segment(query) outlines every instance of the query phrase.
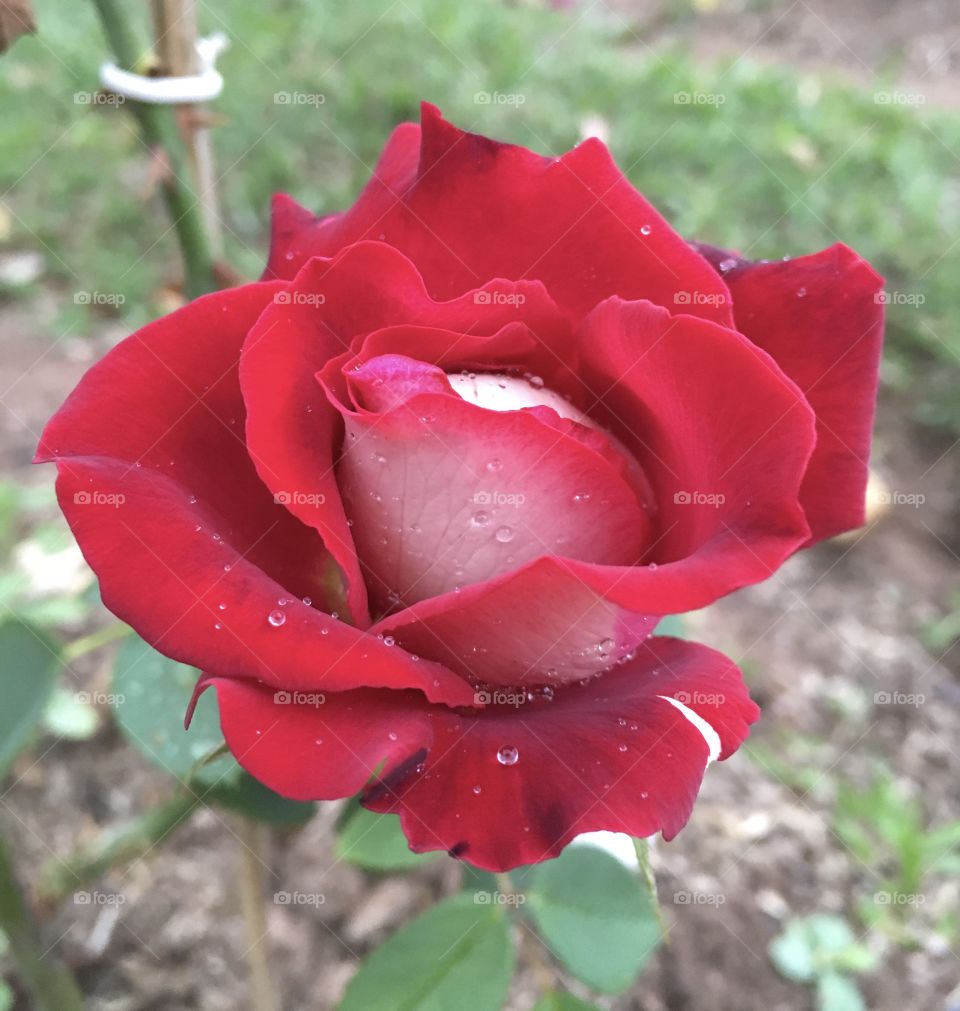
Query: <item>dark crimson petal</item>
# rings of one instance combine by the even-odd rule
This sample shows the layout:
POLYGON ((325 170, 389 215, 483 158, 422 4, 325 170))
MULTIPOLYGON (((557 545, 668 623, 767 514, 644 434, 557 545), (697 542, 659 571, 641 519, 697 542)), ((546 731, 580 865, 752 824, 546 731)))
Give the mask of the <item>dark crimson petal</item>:
POLYGON ((558 159, 462 131, 444 120, 436 108, 424 103, 420 129, 409 123, 399 127, 384 150, 373 176, 355 206, 344 213, 308 222, 304 210, 284 196, 275 204, 275 225, 266 277, 291 278, 311 255, 329 256, 359 239, 380 239, 400 249, 417 264, 433 297, 448 298, 477 287, 491 277, 542 279, 555 300, 576 319, 606 297, 645 298, 670 309, 682 303, 695 314, 727 324, 732 322, 728 293, 721 279, 625 179, 601 141, 591 138, 558 159))
POLYGON ((260 483, 243 442, 244 408, 236 372, 243 338, 261 310, 285 286, 260 283, 207 296, 148 326, 126 340, 90 370, 46 428, 36 459, 57 461, 59 501, 85 557, 99 577, 104 604, 163 653, 216 674, 259 679, 288 687, 354 688, 363 685, 421 688, 437 700, 470 702, 469 686, 437 666, 420 663, 297 599, 306 595, 328 609, 340 594, 335 568, 317 533, 292 517, 260 483))
POLYGON ((817 418, 817 444, 799 495, 812 531, 813 542, 862 525, 865 520, 865 491, 883 331, 882 278, 856 253, 841 243, 819 253, 785 261, 749 262, 728 251, 699 247, 724 276, 733 296, 737 329, 770 354, 806 395, 817 418))
POLYGON ((351 796, 363 788, 376 773, 388 779, 391 775, 412 769, 424 756, 434 737, 427 707, 418 693, 365 689, 331 694, 282 692, 228 679, 205 679, 203 686, 215 685, 225 740, 236 759, 250 774, 283 796, 297 800, 328 800, 351 796))
MULTIPOLYGON (((363 411, 345 413, 346 443, 337 476, 372 595, 383 612, 492 579, 544 555, 558 554, 595 563, 629 565, 641 559, 652 526, 624 472, 575 431, 583 426, 545 424, 536 410, 492 411, 474 405, 452 392, 441 369, 391 354, 373 359, 348 375, 363 411)), ((472 665, 477 676, 500 681, 504 672, 490 669, 479 654, 472 665)), ((451 645, 481 647, 486 634, 480 627, 467 643, 458 638, 451 645)), ((564 662, 561 679, 582 675, 576 667, 564 662)), ((516 643, 518 654, 529 648, 516 643)))
POLYGON ((680 640, 655 638, 642 646, 636 659, 584 685, 558 687, 552 701, 512 699, 508 693, 477 716, 463 716, 440 707, 429 707, 435 737, 420 771, 413 769, 405 778, 395 775, 369 789, 363 803, 374 811, 399 813, 405 833, 414 851, 449 850, 475 866, 497 872, 557 856, 578 833, 611 829, 641 838, 660 831, 670 840, 688 820, 709 757, 728 757, 745 738, 759 711, 747 695, 739 670, 730 660, 705 647, 680 640), (701 731, 686 714, 690 712, 708 725, 701 731))
POLYGON ((626 572, 571 564, 572 572, 622 606, 665 615, 702 607, 731 590, 768 578, 810 535, 797 495, 815 442, 814 415, 802 393, 769 356, 738 333, 694 317, 673 315, 648 303, 610 300, 598 307, 585 321, 581 333, 583 374, 600 399, 592 415, 608 425, 636 455, 654 489, 659 508, 655 545, 647 557, 658 564, 626 572))
POLYGON ((283 290, 251 329, 244 345, 240 374, 248 413, 247 442, 261 479, 295 516, 320 532, 327 547, 346 574, 350 614, 355 624, 368 625, 366 593, 333 471, 342 438, 342 422, 314 378, 317 370, 349 348, 354 339, 387 326, 406 323, 476 335, 493 335, 509 324, 526 323, 535 334, 546 335, 564 324, 541 284, 492 281, 481 290, 444 303, 431 300, 413 263, 388 245, 366 242, 345 250, 333 261, 318 259, 306 265, 288 290, 283 290), (493 289, 505 297, 498 300, 476 300, 493 289))

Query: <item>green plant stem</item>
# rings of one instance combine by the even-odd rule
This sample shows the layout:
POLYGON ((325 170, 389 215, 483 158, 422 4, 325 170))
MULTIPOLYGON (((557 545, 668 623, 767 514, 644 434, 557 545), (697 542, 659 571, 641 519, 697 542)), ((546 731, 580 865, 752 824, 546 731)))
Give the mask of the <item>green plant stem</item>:
POLYGON ((15 874, 10 853, 5 840, 0 836, 0 927, 6 936, 22 981, 32 995, 34 1006, 42 1011, 82 1011, 84 1004, 83 998, 71 974, 49 951, 43 942, 38 925, 25 899, 15 874))
POLYGON ((268 930, 265 914, 262 865, 260 858, 261 826, 249 819, 240 817, 237 821, 237 832, 241 865, 239 882, 241 906, 247 930, 247 943, 246 958, 250 973, 251 995, 251 1005, 254 1011, 277 1011, 278 1007, 270 972, 268 930))
POLYGON ((668 933, 659 902, 656 881, 651 862, 649 841, 646 839, 634 838, 634 847, 638 858, 641 876, 647 888, 664 943, 668 942, 668 933))
MULTIPOLYGON (((184 158, 168 126, 169 112, 159 106, 129 100, 129 106, 138 123, 142 140, 149 148, 163 151, 166 161, 161 183, 167 209, 179 243, 185 271, 185 289, 188 297, 193 298, 216 289, 217 285, 209 241, 205 231, 199 202, 184 184, 188 172, 184 158)), ((128 16, 129 7, 118 0, 93 0, 109 43, 119 66, 133 71, 140 57, 140 48, 128 16)))
POLYGON ((65 646, 62 651, 62 659, 64 663, 68 664, 87 654, 103 646, 132 634, 133 629, 122 623, 117 623, 105 627, 82 637, 65 646))
POLYGON ((148 811, 125 825, 104 833, 92 843, 79 849, 65 859, 53 861, 41 870, 37 887, 37 899, 43 907, 50 907, 89 882, 98 878, 111 868, 119 864, 128 863, 143 856, 189 817, 201 801, 201 796, 185 788, 179 791, 165 803, 148 811))

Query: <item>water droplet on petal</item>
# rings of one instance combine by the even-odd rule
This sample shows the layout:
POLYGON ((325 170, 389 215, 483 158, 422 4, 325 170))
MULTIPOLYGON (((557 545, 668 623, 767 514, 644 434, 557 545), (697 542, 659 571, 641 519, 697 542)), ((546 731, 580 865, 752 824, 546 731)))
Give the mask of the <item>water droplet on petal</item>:
POLYGON ((512 528, 508 526, 504 526, 497 529, 495 536, 497 541, 501 543, 506 543, 512 540, 514 535, 514 532, 512 528))
POLYGON ((486 471, 493 473, 500 471, 502 468, 502 462, 498 459, 493 459, 488 461, 486 465, 486 471))
POLYGON ((807 289, 804 287, 802 287, 797 290, 796 297, 800 299, 805 298, 807 294, 807 289))
POLYGON ((395 741, 399 738, 398 737, 397 733, 393 732, 389 732, 391 733, 388 733, 388 739, 391 741, 395 741))
POLYGON ((269 624, 274 627, 280 627, 286 622, 286 616, 284 612, 278 609, 277 609, 270 612, 267 619, 269 624))
POLYGON ((472 793, 479 795, 482 791, 482 789, 480 785, 475 785, 472 789, 472 793))
POLYGON ((517 748, 509 745, 505 745, 498 750, 497 755, 497 760, 501 765, 510 766, 516 764, 519 758, 519 753, 517 748))
POLYGON ((488 513, 481 510, 472 515, 472 522, 474 526, 484 526, 488 523, 490 518, 488 513))
POLYGON ((719 262, 719 270, 723 275, 733 269, 737 264, 736 258, 727 258, 719 262))
POLYGON ((652 225, 646 224, 640 227, 640 232, 642 235, 647 236, 651 234, 652 230, 652 225))
POLYGON ((305 605, 310 606, 312 605, 312 598, 308 596, 302 597, 302 601, 305 605))
POLYGON ((589 492, 581 492, 573 495, 573 502, 577 504, 584 504, 590 501, 591 496, 589 492))
POLYGON ((383 639, 384 645, 389 647, 394 646, 396 641, 394 637, 389 635, 385 635, 383 639))
POLYGON ((188 499, 189 503, 192 504, 196 504, 198 500, 196 495, 190 495, 188 499))
POLYGON ((626 744, 620 744, 618 748, 618 750, 622 753, 623 753, 627 752, 628 748, 626 744))

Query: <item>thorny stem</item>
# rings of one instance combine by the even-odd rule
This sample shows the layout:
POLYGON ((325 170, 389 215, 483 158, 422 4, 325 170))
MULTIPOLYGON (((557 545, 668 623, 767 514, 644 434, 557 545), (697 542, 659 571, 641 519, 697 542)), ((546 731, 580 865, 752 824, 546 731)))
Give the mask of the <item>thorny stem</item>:
MULTIPOLYGON (((194 298, 217 288, 213 261, 199 203, 183 182, 187 174, 186 166, 178 146, 171 136, 167 112, 161 107, 130 100, 129 105, 137 121, 143 142, 150 150, 163 151, 167 168, 162 174, 161 185, 166 206, 178 239, 185 270, 185 289, 188 297, 194 298)), ((140 48, 128 17, 128 9, 118 0, 93 0, 106 36, 119 66, 132 71, 140 59, 140 48)))

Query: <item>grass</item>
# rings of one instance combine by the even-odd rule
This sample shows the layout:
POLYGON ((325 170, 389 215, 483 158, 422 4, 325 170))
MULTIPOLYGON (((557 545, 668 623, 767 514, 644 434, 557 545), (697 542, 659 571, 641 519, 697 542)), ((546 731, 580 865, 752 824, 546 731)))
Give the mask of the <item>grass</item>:
MULTIPOLYGON (((960 406, 953 395, 960 342, 956 326, 960 290, 952 283, 960 264, 960 188, 955 167, 960 148, 960 118, 911 105, 909 95, 861 91, 793 71, 748 63, 697 65, 679 52, 650 54, 618 19, 477 0, 469 5, 439 0, 406 0, 391 4, 338 6, 293 2, 271 5, 238 4, 228 17, 206 6, 204 30, 224 30, 233 44, 220 63, 228 84, 215 109, 224 123, 215 133, 230 260, 251 277, 263 263, 269 194, 284 188, 315 210, 335 210, 351 202, 394 123, 415 116, 420 98, 432 100, 460 124, 554 154, 576 143, 583 118, 600 115, 609 124, 611 148, 629 176, 684 233, 763 257, 801 254, 841 239, 857 248, 884 272, 899 304, 891 305, 886 379, 909 393, 915 415, 932 424, 960 430, 960 406), (277 104, 280 92, 323 95, 322 104, 277 104), (520 96, 521 104, 477 104, 480 92, 520 96), (690 104, 677 104, 678 94, 697 96, 690 104)), ((0 188, 7 217, 7 247, 43 247, 49 273, 66 294, 89 290, 123 294, 121 316, 133 327, 159 311, 152 294, 174 271, 172 239, 155 200, 147 202, 149 161, 123 110, 77 103, 75 93, 93 92, 105 47, 91 11, 82 3, 70 9, 40 8, 40 37, 21 40, 6 58, 0 100, 8 111, 0 124, 0 188)), ((65 296, 62 325, 83 333, 95 330, 97 318, 65 296)))

